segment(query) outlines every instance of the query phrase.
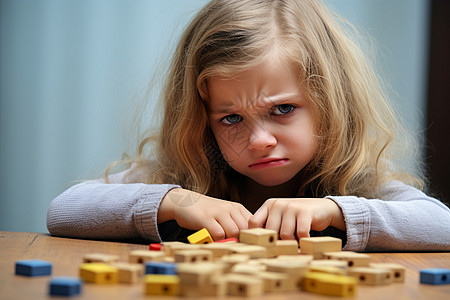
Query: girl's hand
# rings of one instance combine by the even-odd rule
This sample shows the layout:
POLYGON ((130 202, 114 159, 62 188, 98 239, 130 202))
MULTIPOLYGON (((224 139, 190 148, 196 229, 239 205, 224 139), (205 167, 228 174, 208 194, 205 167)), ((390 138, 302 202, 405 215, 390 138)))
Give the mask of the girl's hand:
POLYGON ((158 210, 158 224, 169 220, 173 220, 177 221, 178 225, 187 229, 198 230, 205 228, 208 230, 214 240, 218 240, 226 238, 238 237, 240 230, 248 228, 248 223, 249 219, 252 215, 242 204, 234 202, 222 200, 184 189, 178 188, 169 191, 163 199, 158 210))
POLYGON ((279 199, 275 198, 266 200, 264 203, 249 220, 249 228, 263 227, 278 231, 281 239, 299 239, 303 237, 309 237, 310 230, 322 231, 328 227, 332 226, 341 230, 345 230, 345 223, 343 215, 338 205, 333 200, 325 198, 284 198, 279 199))

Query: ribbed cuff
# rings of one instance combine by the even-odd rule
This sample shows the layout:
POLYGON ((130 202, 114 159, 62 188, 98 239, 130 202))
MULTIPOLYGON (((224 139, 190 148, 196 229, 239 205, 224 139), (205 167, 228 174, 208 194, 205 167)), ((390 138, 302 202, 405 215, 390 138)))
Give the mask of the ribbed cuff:
POLYGON ((326 198, 333 200, 341 209, 345 220, 347 236, 347 243, 343 249, 344 250, 359 251, 363 251, 366 247, 368 243, 370 232, 370 218, 369 209, 366 203, 367 199, 350 196, 327 196, 326 198))
POLYGON ((158 242, 162 241, 158 230, 157 221, 158 210, 161 202, 164 197, 171 189, 181 187, 177 185, 165 184, 159 184, 161 185, 152 184, 152 187, 150 191, 142 196, 139 200, 136 212, 134 214, 134 219, 135 225, 139 233, 144 239, 153 241, 158 242))

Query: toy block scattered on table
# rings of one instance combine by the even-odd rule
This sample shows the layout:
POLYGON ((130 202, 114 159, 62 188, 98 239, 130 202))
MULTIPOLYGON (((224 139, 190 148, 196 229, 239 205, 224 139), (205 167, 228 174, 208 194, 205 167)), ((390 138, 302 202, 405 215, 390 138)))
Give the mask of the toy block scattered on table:
POLYGON ((192 234, 187 237, 188 241, 192 244, 203 244, 212 243, 214 242, 210 234, 207 230, 208 229, 204 228, 192 234))
POLYGON ((353 277, 346 276, 312 272, 305 273, 303 284, 303 290, 319 294, 327 295, 340 296, 354 296, 356 292, 357 286, 357 279, 353 277))
POLYGON ((191 262, 189 263, 207 262, 212 261, 212 251, 203 249, 198 249, 200 250, 184 250, 175 252, 175 262, 179 263, 180 262, 191 262))
POLYGON ((139 250, 138 250, 134 250, 129 253, 129 262, 132 263, 138 263, 143 264, 148 261, 161 261, 163 260, 165 255, 164 252, 160 251, 139 250))
POLYGON ((405 267, 395 263, 370 263, 370 267, 372 268, 376 268, 387 269, 393 272, 394 282, 404 282, 405 278, 405 267))
POLYGON ((354 267, 348 269, 348 275, 354 277, 358 279, 359 283, 367 285, 383 285, 388 284, 393 282, 393 275, 392 271, 385 269, 374 268, 364 267, 354 267))
POLYGON ((224 272, 229 272, 235 264, 242 263, 249 261, 250 259, 249 255, 245 254, 229 254, 231 255, 226 255, 220 258, 219 262, 223 264, 224 268, 224 272))
POLYGON ((158 243, 153 243, 149 244, 149 250, 152 251, 161 251, 161 249, 162 245, 158 243))
POLYGON ((204 245, 199 244, 195 244, 179 243, 170 242, 169 244, 163 243, 161 252, 163 252, 165 256, 174 256, 176 252, 186 250, 190 250, 201 249, 199 248, 204 245))
POLYGON ((231 273, 246 274, 255 274, 266 270, 266 266, 262 264, 257 264, 246 262, 244 263, 240 263, 236 264, 232 267, 230 271, 231 273))
POLYGON ((169 275, 151 274, 145 276, 145 283, 144 283, 146 295, 174 295, 174 296, 179 294, 179 280, 178 276, 174 275, 169 275))
POLYGON ((175 275, 177 274, 176 269, 176 265, 175 263, 161 262, 153 262, 149 261, 151 262, 146 262, 145 267, 145 274, 152 274, 171 275, 175 275))
POLYGON ((118 262, 119 260, 119 256, 117 255, 113 255, 97 253, 92 253, 84 255, 83 260, 84 263, 89 263, 100 262, 107 263, 118 262))
POLYGON ((203 296, 218 297, 224 297, 226 294, 226 282, 224 278, 213 277, 207 283, 200 286, 196 286, 187 284, 180 284, 180 295, 187 297, 199 297, 203 296))
POLYGON ((263 280, 263 285, 265 293, 266 292, 279 292, 288 291, 289 289, 289 278, 287 274, 275 272, 271 272, 263 271, 265 272, 260 272, 255 274, 257 277, 263 280))
POLYGON ((212 278, 216 277, 223 274, 224 270, 224 266, 220 263, 216 262, 215 263, 211 262, 204 262, 195 264, 189 263, 179 263, 177 266, 177 272, 180 279, 180 285, 188 285, 201 286, 210 283, 212 278))
POLYGON ((225 238, 227 239, 217 240, 219 241, 214 241, 214 243, 236 243, 240 241, 236 238, 225 238))
POLYGON ((229 245, 232 243, 218 243, 214 242, 216 243, 211 243, 202 245, 199 249, 203 249, 208 250, 212 252, 213 258, 219 258, 225 255, 231 254, 232 252, 232 248, 231 250, 229 245))
POLYGON ((273 261, 265 262, 267 272, 274 272, 283 273, 288 275, 287 290, 292 291, 300 290, 302 287, 303 278, 304 274, 308 271, 309 267, 307 262, 289 261, 277 260, 279 261, 273 261))
POLYGON ((117 268, 118 272, 118 282, 125 283, 134 283, 138 282, 140 278, 144 275, 144 268, 142 264, 135 264, 119 262, 114 262, 116 263, 111 263, 110 265, 117 268))
POLYGON ((424 269, 420 270, 420 283, 429 284, 435 285, 450 284, 450 269, 438 268, 431 268, 429 269, 424 269))
POLYGON ((113 284, 118 282, 118 268, 102 263, 85 263, 80 266, 79 273, 81 278, 86 282, 101 284, 113 284))
POLYGON ((347 273, 344 269, 336 267, 328 266, 317 266, 311 265, 308 271, 311 272, 316 272, 332 274, 337 275, 347 275, 347 273))
POLYGON ((342 269, 346 274, 348 270, 348 262, 344 260, 325 259, 321 259, 319 260, 311 260, 309 263, 310 266, 317 267, 329 267, 342 269))
POLYGON ((338 251, 336 252, 325 252, 324 255, 326 259, 337 260, 346 261, 349 267, 369 267, 370 262, 371 258, 368 254, 359 253, 351 251, 338 251))
POLYGON ((171 241, 169 242, 162 242, 161 246, 161 250, 159 251, 165 252, 163 253, 167 256, 171 256, 173 255, 172 248, 176 245, 180 245, 184 246, 188 244, 177 241, 171 241))
POLYGON ((293 262, 293 261, 301 263, 308 263, 312 261, 314 259, 312 255, 295 255, 297 256, 289 255, 280 255, 276 257, 277 260, 282 261, 289 261, 293 262))
POLYGON ((69 277, 55 277, 50 280, 49 287, 49 294, 53 296, 72 296, 77 295, 81 293, 82 282, 79 278, 69 277))
POLYGON ((263 285, 263 280, 257 277, 239 274, 228 274, 224 276, 227 286, 227 294, 230 295, 252 297, 256 297, 262 295, 264 290, 263 285))
POLYGON ((276 243, 276 256, 285 255, 298 255, 299 253, 299 246, 297 241, 295 240, 277 240, 276 243))
POLYGON ((33 260, 24 260, 16 261, 15 266, 15 275, 32 276, 30 277, 36 276, 40 276, 51 275, 52 269, 52 264, 49 262, 41 260, 31 259, 33 260))
POLYGON ((240 254, 245 254, 249 255, 250 258, 266 258, 267 256, 267 251, 266 247, 257 245, 241 245, 235 244, 237 245, 230 245, 230 249, 231 249, 233 253, 240 254))
POLYGON ((300 247, 301 254, 313 255, 315 259, 320 259, 324 257, 323 254, 325 252, 336 252, 342 250, 342 240, 337 238, 325 236, 323 237, 315 237, 301 238, 299 243, 300 247))
POLYGON ((270 246, 276 246, 276 243, 278 235, 278 231, 262 228, 253 228, 249 229, 241 230, 239 234, 239 242, 252 245, 265 246, 265 247, 270 246))

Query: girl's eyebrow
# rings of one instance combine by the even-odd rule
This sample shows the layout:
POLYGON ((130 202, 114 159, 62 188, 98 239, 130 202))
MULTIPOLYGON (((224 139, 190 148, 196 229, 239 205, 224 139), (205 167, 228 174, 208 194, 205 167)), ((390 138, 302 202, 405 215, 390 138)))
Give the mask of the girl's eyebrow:
POLYGON ((252 107, 263 108, 265 107, 270 108, 273 106, 281 104, 288 102, 296 102, 302 99, 302 95, 299 93, 290 93, 288 94, 282 94, 278 95, 270 96, 259 97, 254 100, 244 103, 244 101, 235 101, 237 102, 224 101, 212 109, 210 105, 208 105, 208 113, 213 114, 224 114, 235 113, 243 110, 247 107, 252 107))

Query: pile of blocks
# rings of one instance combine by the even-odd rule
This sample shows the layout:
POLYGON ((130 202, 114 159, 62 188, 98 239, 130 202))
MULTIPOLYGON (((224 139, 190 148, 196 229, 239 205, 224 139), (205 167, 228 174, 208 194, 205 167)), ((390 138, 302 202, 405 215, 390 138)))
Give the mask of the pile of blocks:
MULTIPOLYGON (((239 239, 228 239, 214 242, 205 228, 188 237, 189 243, 175 242, 165 242, 161 244, 150 244, 150 250, 138 250, 129 252, 129 262, 119 262, 119 256, 102 254, 86 254, 79 269, 79 278, 54 278, 50 283, 50 295, 73 295, 81 292, 81 282, 100 284, 114 284, 119 282, 130 284, 143 284, 145 295, 176 295, 196 297, 203 296, 259 296, 265 293, 274 293, 304 291, 326 295, 347 296, 355 295, 358 284, 381 285, 404 281, 405 268, 397 264, 371 263, 369 255, 348 251, 342 251, 342 240, 331 237, 317 237, 303 238, 298 242, 294 240, 277 240, 278 232, 269 229, 255 228, 240 231, 239 239)), ((450 270, 444 270, 448 277, 450 270)))

